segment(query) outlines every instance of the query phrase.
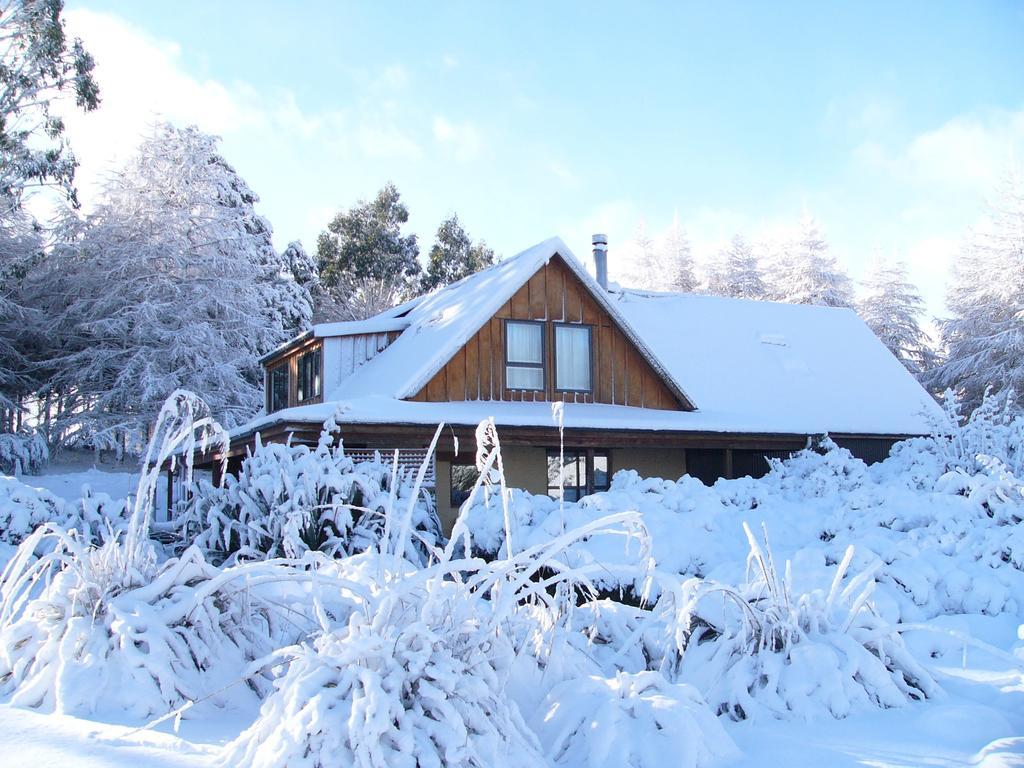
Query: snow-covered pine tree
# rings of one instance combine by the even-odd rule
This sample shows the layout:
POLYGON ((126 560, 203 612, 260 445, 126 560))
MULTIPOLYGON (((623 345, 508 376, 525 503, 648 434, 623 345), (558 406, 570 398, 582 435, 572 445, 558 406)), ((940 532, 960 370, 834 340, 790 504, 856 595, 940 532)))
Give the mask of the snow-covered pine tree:
POLYGON ((707 280, 707 291, 713 295, 760 300, 767 298, 768 291, 760 264, 751 247, 742 234, 735 234, 728 247, 721 251, 718 262, 709 269, 707 280))
POLYGON ((991 204, 985 222, 971 233, 954 265, 952 280, 946 302, 953 315, 940 323, 941 338, 946 351, 945 358, 928 379, 937 391, 952 389, 958 392, 968 408, 979 405, 987 387, 1000 391, 1014 390, 1019 396, 1024 390, 1024 184, 1019 173, 1012 168, 1001 186, 997 200, 991 204))
POLYGON ((427 271, 421 280, 420 290, 424 292, 457 281, 494 263, 494 252, 482 241, 475 244, 454 214, 439 225, 435 242, 430 250, 427 271))
POLYGON ((38 308, 27 297, 24 286, 27 275, 36 267, 43 253, 43 239, 41 233, 29 216, 11 203, 5 216, 0 217, 0 433, 16 431, 19 426, 22 399, 35 391, 39 384, 38 371, 32 369, 30 358, 38 341, 36 332, 43 318, 38 308))
POLYGON ((784 259, 776 262, 772 278, 773 292, 779 300, 794 303, 838 307, 852 307, 854 303, 853 287, 851 279, 832 254, 816 220, 805 211, 796 235, 786 248, 784 259))
POLYGON ((270 244, 270 224, 253 211, 257 197, 218 152, 217 139, 199 131, 159 123, 126 168, 108 177, 95 212, 83 221, 70 216, 63 228, 63 243, 49 259, 52 332, 65 343, 51 385, 69 400, 61 426, 76 438, 100 447, 137 446, 168 394, 181 387, 202 394, 223 424, 236 426, 262 407, 262 389, 258 357, 290 337, 309 317, 308 292, 285 275, 285 266, 270 244))
POLYGON ((667 282, 662 289, 677 292, 691 293, 698 291, 698 281, 695 273, 694 262, 691 245, 686 231, 682 226, 677 212, 661 243, 655 269, 665 269, 662 279, 667 282))
POLYGON ((909 281, 906 266, 902 261, 887 261, 878 254, 863 283, 865 293, 857 306, 858 312, 865 322, 892 353, 918 378, 922 378, 934 363, 935 356, 919 323, 924 312, 924 303, 915 285, 909 281))
POLYGON ((59 188, 73 204, 77 204, 73 185, 76 162, 64 136, 64 122, 50 108, 60 94, 73 95, 76 106, 88 112, 99 106, 99 88, 93 77, 94 61, 77 38, 69 43, 65 34, 62 0, 3 0, 0 4, 0 101, 0 206, 0 218, 20 205, 26 188, 46 186, 59 188))
POLYGON ((646 222, 642 217, 638 222, 634 235, 625 248, 627 258, 622 262, 613 260, 609 263, 616 269, 618 279, 626 286, 641 290, 666 290, 664 274, 660 273, 653 241, 648 233, 646 222))

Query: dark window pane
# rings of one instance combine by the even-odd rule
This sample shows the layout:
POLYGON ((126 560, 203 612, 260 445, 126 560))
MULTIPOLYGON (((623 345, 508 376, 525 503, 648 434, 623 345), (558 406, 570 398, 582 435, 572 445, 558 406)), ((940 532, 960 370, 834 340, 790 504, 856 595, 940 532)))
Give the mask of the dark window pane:
POLYGON ((450 501, 452 507, 460 507, 468 498, 480 474, 474 465, 461 465, 451 464, 450 469, 450 501))
POLYGON ((270 413, 288 407, 288 371, 287 364, 272 369, 270 372, 270 413))

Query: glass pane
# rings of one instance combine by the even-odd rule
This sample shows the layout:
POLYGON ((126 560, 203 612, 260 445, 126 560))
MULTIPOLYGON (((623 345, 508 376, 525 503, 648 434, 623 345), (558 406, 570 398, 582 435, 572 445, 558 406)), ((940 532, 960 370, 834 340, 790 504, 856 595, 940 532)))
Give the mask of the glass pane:
POLYGON ((572 501, 577 500, 580 496, 579 486, 584 484, 585 472, 585 456, 581 455, 574 451, 568 451, 564 453, 564 464, 560 465, 560 458, 557 450, 547 453, 547 470, 548 494, 558 500, 560 491, 559 478, 561 476, 564 489, 564 499, 572 501))
POLYGON ((570 390, 591 390, 590 331, 589 327, 577 327, 558 325, 555 329, 556 377, 556 388, 570 390))
POLYGON ((450 468, 450 498, 451 506, 458 507, 467 500, 478 478, 479 474, 474 465, 457 465, 453 464, 450 468))
POLYGON ((601 491, 608 490, 609 486, 608 465, 608 456, 595 453, 593 461, 594 471, 593 483, 592 484, 595 491, 601 491))
POLYGON ((510 389, 543 389, 543 368, 529 368, 508 366, 506 370, 506 387, 510 389))
POLYGON ((510 322, 506 324, 507 342, 507 362, 531 363, 542 364, 542 325, 534 323, 522 323, 510 322))
POLYGON ((288 372, 286 366, 279 366, 271 371, 271 389, 270 408, 272 412, 288 407, 288 372))

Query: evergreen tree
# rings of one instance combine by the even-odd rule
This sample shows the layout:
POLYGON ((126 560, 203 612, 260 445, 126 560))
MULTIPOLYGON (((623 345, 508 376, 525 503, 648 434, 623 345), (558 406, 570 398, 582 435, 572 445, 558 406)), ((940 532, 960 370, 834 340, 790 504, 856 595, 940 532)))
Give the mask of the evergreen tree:
POLYGON ((1013 389, 1019 396, 1024 390, 1024 191, 1019 174, 1011 171, 1002 186, 998 200, 991 204, 986 223, 971 234, 954 266, 952 283, 948 291, 947 304, 953 316, 940 324, 941 338, 946 351, 945 360, 928 379, 938 392, 949 388, 958 392, 969 406, 979 405, 986 389, 991 386, 995 391, 1013 389))
POLYGON ((83 221, 70 216, 63 227, 63 242, 49 259, 45 281, 52 303, 50 333, 63 345, 50 386, 65 397, 61 427, 75 439, 100 447, 137 447, 166 396, 179 387, 200 393, 225 425, 238 425, 262 407, 262 387, 258 357, 286 340, 310 316, 308 293, 287 276, 287 270, 270 243, 270 225, 253 211, 257 197, 217 151, 217 140, 193 128, 181 130, 163 123, 144 141, 128 166, 108 179, 95 212, 83 221))
POLYGON ((435 241, 429 253, 429 261, 427 271, 421 281, 420 288, 423 292, 457 281, 494 263, 494 252, 482 241, 474 244, 459 221, 457 215, 454 214, 439 226, 435 241))
POLYGON ((369 279, 390 281, 397 279, 411 281, 420 271, 416 234, 402 235, 402 228, 408 221, 408 211, 394 185, 388 183, 372 201, 361 201, 349 210, 337 214, 318 238, 317 263, 322 284, 333 292, 347 281, 369 279))
POLYGON ((934 354, 920 325, 920 320, 924 312, 924 303, 916 287, 909 281, 905 264, 901 262, 886 262, 878 256, 863 284, 865 292, 857 310, 865 322, 892 353, 917 377, 921 378, 934 363, 934 354))
POLYGON ((696 292, 698 288, 698 281, 696 277, 691 246, 686 231, 681 225, 678 213, 676 213, 661 245, 659 257, 654 266, 654 270, 663 271, 664 290, 688 293, 696 292))
POLYGON ((52 101, 62 93, 73 94, 76 105, 88 112, 99 105, 99 89, 93 77, 94 61, 77 38, 69 44, 62 20, 63 0, 1 0, 0 8, 0 128, 0 217, 20 206, 26 188, 34 186, 54 186, 64 191, 70 201, 76 202, 73 184, 76 161, 67 144, 63 121, 51 111, 52 101))
POLYGON ((645 219, 640 219, 632 239, 627 247, 630 254, 625 267, 622 271, 622 281, 631 287, 643 290, 664 290, 663 282, 664 275, 659 272, 653 241, 647 231, 645 219))
POLYGON ((786 247, 784 260, 776 263, 776 272, 772 275, 773 291, 777 298, 785 302, 836 307, 853 307, 853 288, 851 279, 830 253, 828 245, 816 221, 806 211, 801 220, 797 235, 786 247))
POLYGON ((761 266, 750 245, 741 234, 735 234, 728 247, 720 253, 719 262, 710 269, 707 281, 709 293, 722 296, 760 300, 767 298, 768 291, 761 266))

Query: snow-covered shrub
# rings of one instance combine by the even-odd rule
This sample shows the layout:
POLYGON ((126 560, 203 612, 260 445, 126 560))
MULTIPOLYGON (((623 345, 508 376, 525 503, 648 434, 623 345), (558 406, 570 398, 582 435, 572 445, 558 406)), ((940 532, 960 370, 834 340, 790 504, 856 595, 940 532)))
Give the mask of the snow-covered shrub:
POLYGON ((691 685, 670 683, 658 672, 642 672, 637 674, 619 673, 610 678, 592 676, 563 682, 553 688, 538 713, 531 721, 549 756, 556 765, 568 768, 659 768, 668 762, 679 768, 703 768, 738 755, 738 750, 700 694, 691 685))
POLYGON ((86 715, 98 707, 112 707, 140 718, 159 713, 211 690, 212 684, 240 674, 248 662, 274 648, 276 611, 249 590, 268 580, 287 579, 293 574, 264 563, 219 571, 207 563, 198 549, 189 549, 180 558, 161 563, 148 533, 156 484, 161 467, 183 447, 189 464, 198 431, 204 440, 215 427, 201 402, 190 393, 177 392, 165 403, 149 450, 127 529, 98 546, 78 533, 46 523, 25 539, 0 577, 0 692, 15 704, 86 715))
POLYGON ((243 597, 245 577, 257 577, 266 573, 218 571, 194 548, 158 567, 155 552, 130 564, 123 561, 123 543, 119 538, 96 548, 61 530, 46 527, 25 541, 4 575, 0 613, 0 692, 14 705, 85 716, 105 707, 140 719, 163 713, 241 676, 247 664, 277 647, 271 640, 279 632, 275 610, 254 596, 243 597), (33 563, 27 557, 50 537, 55 539, 52 551, 33 563))
POLYGON ((483 768, 487 766, 535 766, 547 764, 539 745, 508 690, 514 667, 534 671, 559 667, 558 649, 573 648, 554 642, 552 632, 563 623, 577 589, 593 590, 589 580, 599 566, 568 566, 563 557, 573 542, 600 535, 640 536, 634 514, 624 513, 598 519, 533 546, 518 547, 514 542, 494 423, 483 423, 477 433, 479 480, 469 500, 482 492, 498 502, 504 522, 505 557, 488 562, 470 556, 473 547, 464 518, 457 519, 453 535, 443 550, 435 549, 430 564, 418 570, 401 557, 408 550, 411 510, 391 522, 379 545, 358 557, 376 565, 370 602, 341 621, 322 619, 323 631, 313 641, 279 653, 293 659, 263 706, 258 720, 224 751, 224 764, 287 768, 320 768, 339 764, 364 768, 483 768))
POLYGON ((196 484, 191 498, 178 519, 186 540, 196 544, 215 558, 237 560, 280 557, 299 558, 307 551, 318 551, 334 557, 359 553, 380 540, 387 516, 412 504, 414 530, 420 535, 418 551, 425 556, 430 546, 442 540, 440 524, 431 496, 419 492, 414 479, 384 459, 357 463, 345 454, 342 442, 333 443, 333 421, 328 421, 315 449, 303 445, 263 444, 258 441, 254 452, 244 460, 237 478, 227 475, 221 488, 204 481, 196 484))
POLYGON ((49 449, 43 436, 38 431, 33 430, 15 433, 0 433, 0 474, 17 476, 23 473, 32 474, 38 474, 46 464, 49 459, 49 449))
POLYGON ((125 531, 128 520, 128 507, 125 501, 86 489, 84 495, 73 504, 43 489, 33 488, 12 477, 0 477, 0 541, 12 544, 19 544, 41 525, 51 523, 65 530, 76 530, 84 540, 100 543, 114 532, 125 531))
POLYGON ((227 750, 225 763, 263 768, 324 768, 335 765, 382 768, 394 766, 452 768, 531 767, 544 764, 534 736, 502 691, 503 668, 515 656, 508 639, 488 629, 486 601, 462 585, 436 578, 423 581, 409 571, 401 577, 417 581, 415 590, 394 583, 369 615, 354 611, 346 625, 327 629, 313 643, 302 646, 264 705, 258 720, 227 750))
POLYGON ((935 695, 938 689, 928 672, 913 659, 897 630, 880 618, 869 601, 875 585, 870 569, 843 583, 853 555, 852 546, 839 566, 829 588, 794 593, 788 563, 785 575, 779 576, 770 549, 762 549, 747 528, 753 577, 738 588, 692 581, 689 586, 692 596, 686 612, 686 632, 677 670, 678 679, 695 685, 718 712, 738 720, 766 715, 779 718, 813 717, 825 714, 840 718, 864 709, 897 707, 935 695))

